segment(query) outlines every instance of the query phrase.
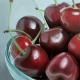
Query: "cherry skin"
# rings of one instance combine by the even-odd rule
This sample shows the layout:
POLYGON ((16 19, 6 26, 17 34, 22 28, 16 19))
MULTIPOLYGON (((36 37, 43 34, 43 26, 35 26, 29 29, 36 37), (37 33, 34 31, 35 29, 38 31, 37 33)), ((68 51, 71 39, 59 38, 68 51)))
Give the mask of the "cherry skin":
POLYGON ((63 52, 59 54, 52 59, 48 66, 46 70, 46 74, 49 79, 50 80, 77 80, 78 78, 79 73, 78 70, 78 66, 76 61, 75 58, 69 55, 71 53, 63 52))
POLYGON ((76 5, 79 9, 80 7, 80 3, 77 3, 76 5))
MULTIPOLYGON (((30 45, 32 45, 32 44, 31 40, 27 37, 23 35, 20 35, 16 36, 15 40, 18 45, 20 46, 20 48, 24 50, 26 48, 30 45)), ((13 41, 10 46, 10 53, 12 54, 13 58, 14 58, 19 55, 20 55, 20 51, 19 50, 16 46, 14 42, 15 41, 13 41)))
POLYGON ((50 28, 52 28, 56 26, 59 26, 61 24, 60 19, 60 11, 61 9, 66 7, 69 6, 67 3, 63 3, 56 5, 54 4, 47 7, 45 11, 44 16, 50 28))
POLYGON ((80 32, 80 9, 78 8, 69 7, 64 9, 61 11, 61 20, 63 27, 63 28, 72 33, 76 33, 80 32))
MULTIPOLYGON (((37 18, 33 16, 26 16, 22 18, 18 21, 16 28, 17 30, 21 30, 25 32, 31 36, 33 38, 35 38, 39 32, 40 30, 43 26, 42 22, 37 18)), ((17 32, 20 34, 22 33, 17 32)))
POLYGON ((58 4, 58 7, 60 11, 61 9, 71 6, 67 3, 63 2, 64 3, 58 4))
POLYGON ((16 58, 14 62, 17 68, 18 68, 22 71, 28 75, 32 77, 36 77, 40 74, 45 71, 46 67, 47 66, 49 61, 47 53, 40 47, 35 45, 31 45, 33 46, 28 46, 27 49, 25 49, 26 54, 24 55, 20 55, 17 57, 16 58))
POLYGON ((55 29, 51 29, 46 31, 42 33, 41 32, 40 39, 40 43, 41 47, 45 49, 45 50, 49 52, 52 51, 56 51, 60 50, 58 51, 62 50, 67 43, 68 39, 68 35, 63 29, 59 28, 53 28, 55 29))
POLYGON ((68 45, 68 49, 71 53, 73 55, 80 60, 80 33, 79 33, 75 35, 70 41, 68 45))

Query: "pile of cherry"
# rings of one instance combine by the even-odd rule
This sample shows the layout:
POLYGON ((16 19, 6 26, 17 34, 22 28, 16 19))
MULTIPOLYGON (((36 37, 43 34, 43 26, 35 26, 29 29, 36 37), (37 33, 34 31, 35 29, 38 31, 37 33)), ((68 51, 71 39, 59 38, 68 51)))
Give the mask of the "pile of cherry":
POLYGON ((14 59, 14 63, 17 68, 26 74, 35 79, 39 80, 79 80, 80 72, 79 67, 80 69, 80 62, 79 64, 80 58, 80 21, 80 5, 79 3, 72 6, 66 3, 62 3, 60 4, 54 5, 54 4, 49 6, 45 9, 44 16, 45 19, 49 27, 49 29, 45 30, 44 27, 43 23, 40 20, 33 16, 26 16, 20 19, 17 24, 16 29, 18 35, 15 37, 13 42, 11 43, 10 48, 11 55, 12 55, 14 59), (30 36, 27 36, 20 32, 18 31, 23 31, 27 34, 30 36), (17 43, 15 46, 15 42, 17 43), (31 36, 31 38, 28 37, 31 36))

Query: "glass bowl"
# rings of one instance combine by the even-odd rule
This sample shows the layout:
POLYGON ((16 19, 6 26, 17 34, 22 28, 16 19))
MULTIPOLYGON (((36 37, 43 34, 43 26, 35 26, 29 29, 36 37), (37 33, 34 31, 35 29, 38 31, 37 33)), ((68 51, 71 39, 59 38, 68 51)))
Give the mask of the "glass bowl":
POLYGON ((5 53, 5 60, 9 71, 14 80, 36 80, 34 79, 33 79, 25 74, 15 67, 14 63, 12 62, 14 61, 9 51, 9 48, 12 40, 11 38, 7 44, 7 47, 5 53))

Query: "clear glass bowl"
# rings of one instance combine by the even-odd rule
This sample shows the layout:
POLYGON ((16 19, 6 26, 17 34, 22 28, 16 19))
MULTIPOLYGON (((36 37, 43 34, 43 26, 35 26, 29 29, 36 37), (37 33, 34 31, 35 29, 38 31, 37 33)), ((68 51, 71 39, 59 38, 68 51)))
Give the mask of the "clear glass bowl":
POLYGON ((36 80, 34 79, 33 79, 25 74, 15 67, 14 62, 13 64, 13 59, 9 51, 9 48, 12 40, 11 38, 7 44, 7 47, 5 53, 5 60, 9 71, 14 80, 36 80))

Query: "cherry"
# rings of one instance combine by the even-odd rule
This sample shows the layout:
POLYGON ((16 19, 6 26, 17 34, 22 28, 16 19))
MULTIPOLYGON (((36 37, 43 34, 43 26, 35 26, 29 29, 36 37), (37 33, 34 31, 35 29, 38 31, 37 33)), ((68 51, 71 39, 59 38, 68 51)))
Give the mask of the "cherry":
MULTIPOLYGON (((42 22, 37 18, 33 16, 25 16, 21 18, 18 22, 16 28, 17 30, 21 30, 25 32, 31 36, 32 38, 36 38, 34 37, 37 36, 37 34, 38 34, 40 30, 43 26, 42 22)), ((17 32, 20 34, 22 33, 17 32)))
POLYGON ((76 5, 80 10, 80 3, 77 3, 76 5))
MULTIPOLYGON (((25 73, 32 75, 30 76, 34 77, 41 73, 42 71, 43 73, 47 65, 49 60, 47 55, 45 51, 40 47, 38 46, 39 47, 32 45, 32 43, 36 43, 35 42, 38 38, 43 28, 43 25, 41 21, 35 17, 29 16, 25 16, 27 17, 23 17, 24 18, 20 19, 16 27, 17 30, 16 31, 17 32, 19 32, 17 33, 21 35, 19 35, 15 38, 14 38, 12 43, 11 46, 12 51, 11 49, 12 52, 13 50, 13 56, 15 57, 14 62, 17 68, 18 68, 24 72, 27 72, 25 73), (33 38, 35 37, 35 39, 31 42, 27 37, 22 35, 23 34, 24 34, 27 33, 33 38), (19 56, 18 53, 18 49, 19 51, 19 56)), ((10 0, 10 15, 11 15, 12 4, 12 0, 10 0)), ((16 30, 8 30, 6 31, 3 32, 16 32, 14 31, 16 30)), ((10 34, 10 36, 13 37, 11 34, 11 33, 10 34)), ((9 25, 10 23, 10 19, 9 20, 9 25)), ((10 16, 8 17, 10 18, 10 16)))
POLYGON ((20 47, 22 50, 23 50, 29 46, 29 45, 33 45, 32 44, 31 40, 27 37, 23 35, 19 35, 17 36, 16 36, 14 40, 12 42, 10 46, 10 52, 14 58, 19 55, 20 55, 20 50, 17 48, 15 43, 13 42, 16 41, 16 42, 20 47))
POLYGON ((43 70, 45 70, 47 65, 49 61, 47 54, 41 47, 34 45, 30 46, 28 46, 25 50, 26 54, 25 55, 21 55, 17 56, 14 62, 17 68, 18 68, 28 75, 32 77, 36 77, 37 76, 43 72, 45 71, 43 70))
POLYGON ((58 7, 60 11, 61 9, 71 6, 67 3, 63 2, 64 3, 58 4, 58 7))
MULTIPOLYGON (((50 52, 51 51, 57 51, 62 50, 67 43, 68 39, 68 35, 63 29, 59 28, 53 28, 55 29, 51 29, 46 31, 42 33, 41 32, 40 39, 40 43, 41 47, 45 49, 45 50, 50 52)), ((49 54, 50 54, 50 53, 49 52, 49 54)))
POLYGON ((48 66, 46 70, 46 74, 49 79, 50 80, 77 80, 79 74, 78 70, 78 66, 76 61, 75 58, 68 54, 71 54, 67 52, 63 52, 59 54, 52 59, 48 66))
MULTIPOLYGON (((25 54, 24 49, 27 48, 27 46, 32 45, 32 43, 35 44, 36 41, 37 41, 38 38, 39 38, 39 36, 43 28, 40 28, 40 30, 38 33, 35 37, 34 39, 31 38, 31 36, 26 33, 27 33, 21 30, 9 29, 4 31, 5 34, 7 32, 8 33, 8 32, 18 32, 18 33, 21 33, 19 35, 18 34, 16 39, 15 38, 10 48, 10 51, 11 51, 13 57, 15 58, 16 56, 20 54, 20 52, 21 52, 25 54), (22 36, 23 33, 25 36, 22 36), (27 38, 27 37, 29 37, 27 38), (31 41, 31 40, 33 40, 31 41), (29 38, 30 38, 30 39, 29 38), (31 40, 30 40, 31 39, 31 40)), ((13 36, 11 35, 11 37, 13 36)))
POLYGON ((72 33, 76 33, 80 32, 80 9, 76 7, 72 8, 74 7, 70 7, 63 9, 61 12, 61 20, 63 27, 63 28, 72 33))
POLYGON ((44 16, 50 28, 54 28, 53 27, 61 25, 60 14, 60 10, 64 8, 70 6, 66 3, 62 3, 57 5, 54 4, 47 7, 45 11, 44 16))
POLYGON ((68 49, 71 53, 73 55, 80 60, 80 33, 79 33, 75 35, 70 41, 68 45, 68 49))

